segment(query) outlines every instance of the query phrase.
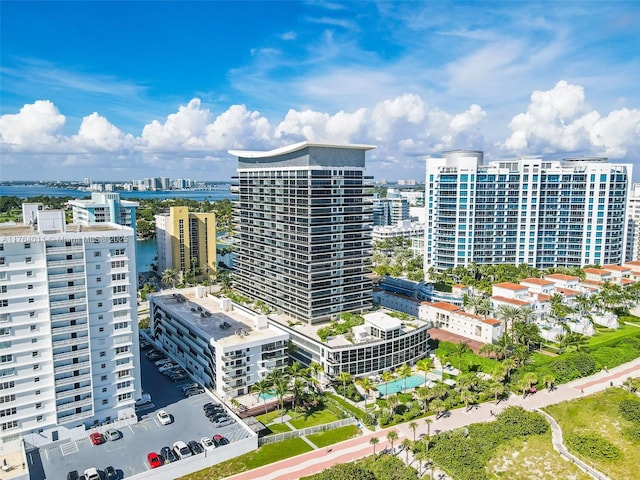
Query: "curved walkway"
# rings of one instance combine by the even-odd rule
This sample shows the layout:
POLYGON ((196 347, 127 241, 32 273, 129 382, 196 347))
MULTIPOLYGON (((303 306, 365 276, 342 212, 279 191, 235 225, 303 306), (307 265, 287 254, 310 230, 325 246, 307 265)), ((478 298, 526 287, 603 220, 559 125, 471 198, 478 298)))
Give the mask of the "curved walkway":
POLYGON ((537 408, 536 411, 544 416, 550 424, 552 433, 552 444, 554 449, 559 452, 560 455, 571 461, 592 477, 598 480, 608 480, 609 477, 586 464, 581 460, 569 452, 563 442, 563 436, 561 428, 554 418, 542 410, 537 408))
MULTIPOLYGON (((414 420, 419 424, 415 434, 416 439, 428 432, 432 434, 455 429, 475 423, 493 420, 494 415, 510 406, 518 405, 528 410, 535 410, 546 406, 580 398, 585 393, 591 394, 602 391, 611 386, 621 386, 626 377, 640 377, 640 357, 630 362, 611 369, 607 372, 602 371, 587 377, 559 386, 550 392, 545 390, 524 398, 519 395, 513 395, 498 404, 486 403, 478 405, 466 412, 464 408, 456 409, 437 419, 429 417, 432 421, 430 427, 425 423, 423 418, 414 420)), ((332 446, 327 449, 318 449, 227 478, 235 480, 253 480, 257 478, 268 480, 280 480, 295 479, 317 473, 336 464, 348 462, 373 454, 373 448, 369 443, 370 437, 377 436, 381 442, 376 447, 376 452, 382 451, 387 445, 386 435, 391 430, 396 430, 400 438, 394 442, 398 446, 404 438, 414 439, 414 433, 406 423, 363 435, 332 446)), ((601 479, 608 478, 600 473, 601 479)))

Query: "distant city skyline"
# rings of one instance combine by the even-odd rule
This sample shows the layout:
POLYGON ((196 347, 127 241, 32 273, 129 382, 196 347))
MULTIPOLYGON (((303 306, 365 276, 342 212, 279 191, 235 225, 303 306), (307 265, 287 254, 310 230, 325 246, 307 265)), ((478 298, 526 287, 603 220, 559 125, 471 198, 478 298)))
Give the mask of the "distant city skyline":
POLYGON ((2 2, 1 29, 0 180, 108 178, 115 182, 147 177, 193 178, 205 181, 230 181, 237 166, 229 149, 266 150, 302 141, 377 145, 367 158, 367 173, 378 180, 424 179, 426 159, 452 149, 483 150, 488 160, 538 154, 551 160, 572 156, 605 156, 620 163, 640 162, 640 33, 640 4, 633 2, 333 2, 58 2, 6 2, 2 2))

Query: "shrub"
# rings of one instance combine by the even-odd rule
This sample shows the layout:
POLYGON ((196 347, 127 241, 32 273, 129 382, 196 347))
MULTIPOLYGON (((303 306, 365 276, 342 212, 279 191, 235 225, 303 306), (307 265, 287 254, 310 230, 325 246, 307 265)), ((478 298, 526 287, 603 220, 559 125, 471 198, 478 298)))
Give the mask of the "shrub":
POLYGON ((619 410, 621 415, 626 419, 633 422, 640 423, 640 400, 634 400, 622 400, 619 405, 619 410))
POLYGON ((609 461, 620 458, 621 452, 614 444, 603 438, 593 434, 584 435, 576 434, 571 434, 566 437, 565 441, 568 447, 583 456, 594 460, 609 461))
POLYGON ((623 436, 633 443, 640 443, 640 424, 636 424, 629 427, 625 427, 623 430, 623 436))
POLYGON ((556 379, 556 383, 566 383, 572 380, 592 374, 596 371, 596 361, 592 358, 590 354, 583 352, 569 352, 551 361, 539 369, 539 376, 542 377, 546 374, 550 374, 556 379))

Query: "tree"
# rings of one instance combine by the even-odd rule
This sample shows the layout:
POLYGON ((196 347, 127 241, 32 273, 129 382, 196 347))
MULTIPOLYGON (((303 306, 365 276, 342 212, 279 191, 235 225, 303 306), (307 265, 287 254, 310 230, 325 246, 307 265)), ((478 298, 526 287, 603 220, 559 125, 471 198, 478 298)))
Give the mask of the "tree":
POLYGON ((507 336, 512 335, 513 324, 520 315, 519 308, 509 305, 500 305, 497 311, 497 319, 501 321, 505 325, 504 331, 507 336))
POLYGON ((462 389, 464 390, 461 390, 460 395, 461 400, 465 405, 466 412, 467 411, 469 411, 469 405, 476 402, 476 397, 475 393, 470 390, 466 389, 462 389))
POLYGON ((322 365, 320 363, 316 362, 311 362, 308 368, 312 375, 315 381, 313 385, 317 387, 320 383, 321 382, 320 378, 320 374, 324 373, 324 369, 322 365))
POLYGON ((436 414, 436 419, 439 419, 442 414, 446 411, 446 405, 444 401, 440 399, 436 399, 431 402, 430 406, 436 414))
POLYGON ((423 373, 425 380, 425 384, 427 381, 427 375, 433 367, 433 361, 429 358, 419 360, 416 364, 416 370, 423 373))
POLYGON ((535 385, 538 383, 538 375, 533 372, 527 372, 523 377, 523 381, 527 386, 529 390, 535 385))
POLYGON ((263 379, 253 384, 251 388, 252 393, 256 393, 258 396, 258 398, 262 398, 263 400, 265 410, 265 414, 267 413, 266 400, 266 396, 271 389, 271 384, 267 380, 263 379))
POLYGON ((509 379, 511 374, 516 368, 516 364, 514 360, 509 358, 502 361, 502 366, 504 367, 506 374, 505 379, 509 379))
POLYGON ((409 452, 411 448, 412 444, 411 440, 407 439, 409 438, 404 438, 401 443, 406 455, 406 465, 409 465, 409 452))
POLYGON ((162 274, 161 280, 163 284, 168 285, 169 285, 173 288, 179 277, 179 275, 177 271, 173 269, 165 269, 162 274))
POLYGON ((291 392, 293 396, 294 418, 297 418, 297 400, 302 394, 304 390, 307 385, 302 379, 298 378, 293 378, 292 376, 292 380, 289 391, 291 392))
POLYGON ((407 378, 411 376, 412 372, 412 368, 408 365, 404 364, 406 365, 402 365, 395 371, 396 375, 404 380, 404 386, 403 391, 407 390, 406 389, 406 382, 407 378))
POLYGON ((398 431, 392 430, 388 432, 386 437, 387 439, 391 444, 391 449, 393 453, 394 446, 394 442, 399 438, 399 436, 397 432, 398 431))
POLYGON ((346 388, 346 384, 351 382, 352 381, 352 377, 348 372, 342 371, 341 371, 339 375, 339 379, 342 383, 343 387, 343 395, 346 400, 346 392, 347 394, 346 388))
POLYGON ((382 381, 384 382, 385 388, 385 396, 389 395, 388 394, 388 383, 392 381, 395 377, 394 374, 388 371, 384 371, 381 375, 382 381))
POLYGON ((370 393, 371 392, 375 390, 375 384, 370 378, 366 377, 361 377, 357 379, 356 378, 356 383, 358 383, 365 393, 365 412, 367 409, 366 401, 370 393))
POLYGON ((373 454, 375 458, 376 452, 376 445, 379 444, 380 441, 378 437, 372 437, 369 441, 369 442, 373 447, 373 454))
POLYGON ((416 389, 414 393, 416 398, 421 404, 421 410, 424 411, 427 409, 427 401, 431 398, 430 395, 433 390, 425 386, 416 389))
POLYGON ((397 395, 389 395, 387 398, 387 405, 388 405, 392 415, 396 414, 395 413, 395 408, 398 404, 399 403, 397 395))
POLYGON ((287 379, 280 377, 275 380, 273 385, 273 389, 278 399, 279 406, 281 419, 281 423, 283 423, 284 409, 284 396, 289 392, 287 379))
POLYGON ((496 349, 494 345, 495 344, 487 343, 482 345, 478 351, 478 353, 482 355, 486 355, 488 359, 492 354, 496 354, 496 349))
POLYGON ((493 396, 494 394, 495 403, 498 404, 498 397, 504 393, 505 389, 504 385, 500 383, 493 381, 495 382, 491 382, 488 386, 488 390, 493 396))
POLYGON ((412 430, 413 434, 413 440, 415 443, 416 439, 415 437, 416 435, 416 430, 418 426, 418 423, 414 421, 410 421, 412 422, 409 422, 408 427, 412 430))
POLYGON ((456 344, 455 345, 454 351, 453 353, 458 357, 459 361, 458 365, 458 369, 461 370, 462 366, 462 358, 466 353, 471 351, 471 350, 466 342, 462 341, 461 341, 456 344))
POLYGON ((556 380, 554 375, 550 374, 546 374, 542 377, 542 381, 546 386, 548 390, 548 391, 552 391, 553 387, 554 384, 556 380))

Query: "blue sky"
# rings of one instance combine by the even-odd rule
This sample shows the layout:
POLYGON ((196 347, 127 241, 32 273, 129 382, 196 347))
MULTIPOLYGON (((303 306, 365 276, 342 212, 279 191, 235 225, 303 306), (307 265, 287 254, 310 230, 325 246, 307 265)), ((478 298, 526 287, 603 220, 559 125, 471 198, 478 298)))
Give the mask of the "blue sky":
POLYGON ((525 154, 556 158, 579 155, 605 155, 619 162, 636 163, 640 152, 640 2, 271 2, 1 2, 0 61, 0 179, 136 179, 155 175, 210 180, 227 180, 235 173, 236 161, 227 149, 269 149, 300 141, 373 144, 379 148, 367 154, 368 173, 377 179, 423 179, 425 160, 451 148, 483 149, 489 159, 510 158, 525 154))

